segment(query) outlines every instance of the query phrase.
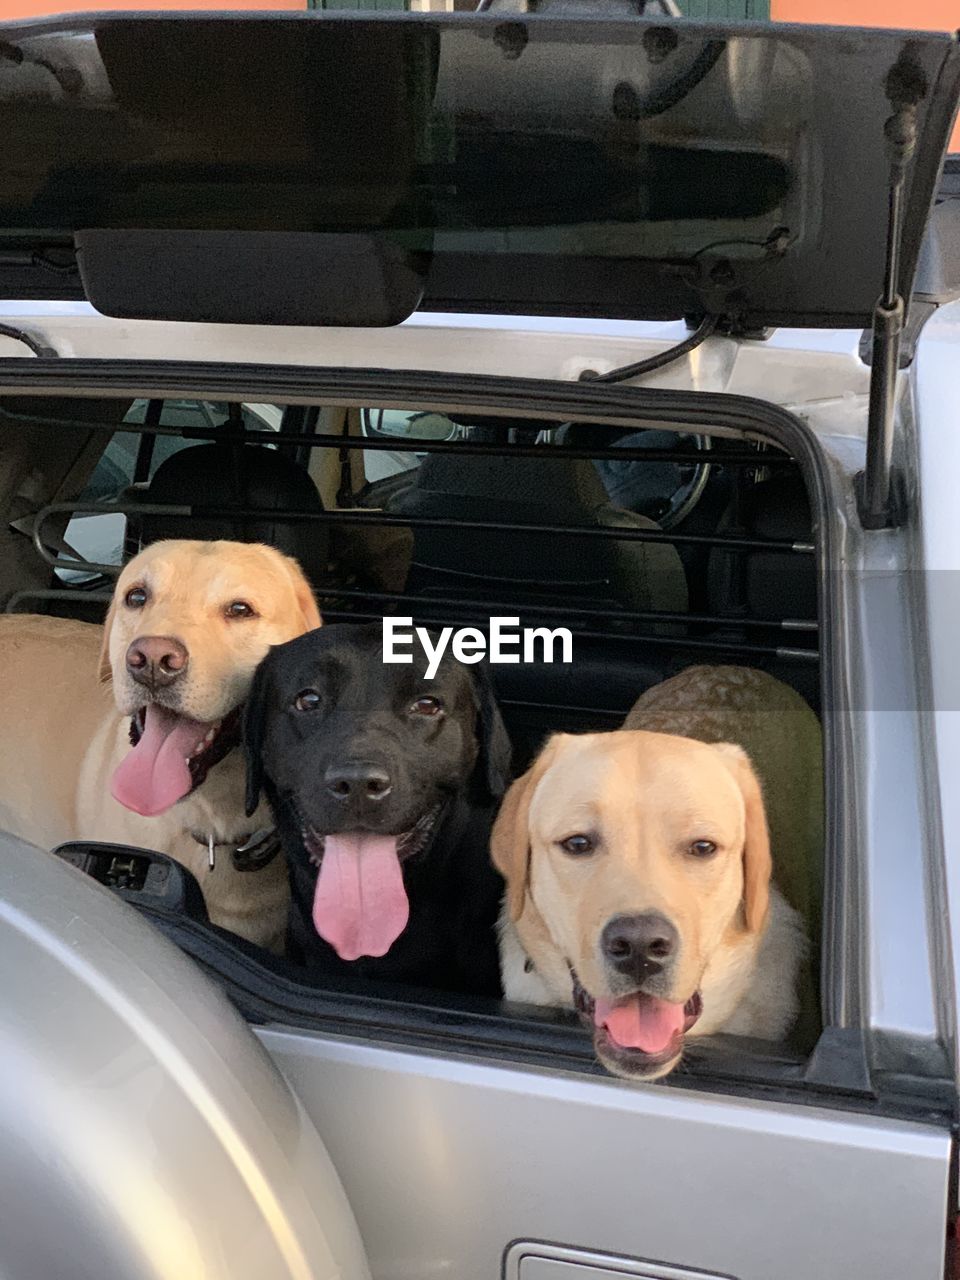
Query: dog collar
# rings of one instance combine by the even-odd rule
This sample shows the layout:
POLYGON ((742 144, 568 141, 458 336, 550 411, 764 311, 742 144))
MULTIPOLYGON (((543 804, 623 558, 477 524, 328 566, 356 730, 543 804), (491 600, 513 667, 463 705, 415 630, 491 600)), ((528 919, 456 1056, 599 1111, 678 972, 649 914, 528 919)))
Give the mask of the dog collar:
POLYGON ((263 869, 271 863, 280 851, 281 845, 279 836, 275 828, 269 828, 242 835, 236 841, 216 841, 213 836, 194 831, 190 832, 191 837, 202 847, 209 851, 209 868, 213 871, 215 864, 215 851, 219 848, 229 849, 233 868, 240 872, 255 872, 263 869))

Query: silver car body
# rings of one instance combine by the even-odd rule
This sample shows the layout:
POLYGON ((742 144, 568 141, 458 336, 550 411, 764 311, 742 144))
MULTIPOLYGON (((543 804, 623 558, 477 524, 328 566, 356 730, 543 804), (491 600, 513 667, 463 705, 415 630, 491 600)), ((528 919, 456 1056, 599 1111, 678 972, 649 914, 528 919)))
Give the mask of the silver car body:
POLYGON ((13 1280, 75 1280, 122 1276, 132 1280, 242 1279, 367 1280, 363 1248, 336 1173, 303 1107, 233 1009, 197 969, 127 906, 52 855, 0 836, 0 953, 7 982, 0 1021, 3 1088, 0 1109, 0 1180, 3 1208, 0 1272, 13 1280))

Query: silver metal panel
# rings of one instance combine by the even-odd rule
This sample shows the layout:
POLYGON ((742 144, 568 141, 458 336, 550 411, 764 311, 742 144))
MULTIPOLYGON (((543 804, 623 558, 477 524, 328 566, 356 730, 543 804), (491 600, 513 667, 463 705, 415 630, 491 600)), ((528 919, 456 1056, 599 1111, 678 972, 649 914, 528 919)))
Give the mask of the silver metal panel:
POLYGON ((512 1273, 507 1271, 504 1276, 513 1276, 514 1280, 614 1280, 618 1277, 632 1277, 636 1280, 722 1280, 719 1276, 710 1277, 701 1272, 694 1273, 685 1269, 663 1268, 639 1263, 613 1269, 603 1265, 594 1266, 582 1261, 571 1262, 528 1255, 520 1261, 518 1269, 512 1273))
POLYGON ((369 1280, 362 1247, 340 1183, 310 1121, 246 1025, 199 970, 119 899, 52 856, 0 834, 0 1133, 0 1276, 15 1280, 369 1280))
POLYGON ((503 1280, 615 1280, 631 1277, 635 1280, 732 1280, 732 1278, 661 1265, 657 1263, 571 1249, 539 1242, 518 1242, 509 1248, 504 1259, 503 1280))
POLYGON ((505 1248, 519 1240, 537 1239, 748 1280, 841 1280, 868 1275, 874 1280, 942 1280, 950 1138, 948 1132, 814 1109, 702 1095, 655 1085, 645 1087, 530 1068, 498 1066, 268 1028, 257 1033, 304 1103, 329 1149, 355 1210, 376 1280, 497 1280, 505 1248))
POLYGON ((960 639, 960 520, 957 505, 957 479, 960 474, 960 424, 958 412, 957 352, 960 348, 960 302, 937 311, 925 327, 918 345, 915 374, 917 488, 919 501, 918 567, 922 568, 919 585, 923 611, 918 623, 925 631, 929 648, 929 697, 917 710, 926 735, 924 755, 928 825, 939 837, 929 869, 928 906, 931 928, 940 945, 938 983, 940 1016, 956 1076, 960 1081, 960 1047, 957 1036, 956 996, 960 985, 960 665, 957 658, 960 639))
MULTIPOLYGON (((838 405, 824 405, 809 421, 826 455, 829 498, 820 529, 828 544, 821 634, 825 673, 824 723, 829 812, 823 940, 823 1013, 828 1024, 868 1029, 872 1065, 888 1070, 942 1076, 947 1070, 937 998, 942 979, 935 925, 931 927, 928 878, 939 835, 929 817, 924 793, 928 741, 917 711, 921 702, 927 635, 916 623, 921 583, 911 528, 863 533, 856 518, 854 479, 863 464, 863 449, 852 428, 866 418, 863 404, 848 419, 838 405)), ((912 426, 908 396, 901 405, 900 431, 912 426)))
POLYGON ((924 825, 923 788, 924 746, 917 711, 919 693, 916 680, 919 661, 911 621, 918 575, 906 571, 907 534, 896 533, 883 536, 861 535, 862 544, 846 568, 833 570, 847 606, 848 639, 846 696, 836 714, 847 732, 844 809, 847 837, 840 850, 850 869, 845 908, 855 916, 853 928, 860 936, 865 1007, 861 1020, 873 1029, 878 1055, 889 1058, 893 1044, 881 1049, 880 1039, 907 1035, 928 1048, 932 1070, 944 1070, 937 1049, 939 1032, 935 1001, 937 978, 928 923, 927 866, 936 833, 924 825))
MULTIPOLYGON (((657 354, 687 337, 685 324, 576 319, 417 314, 401 326, 374 330, 273 326, 225 326, 110 319, 84 303, 0 302, 0 322, 25 328, 70 358, 185 360, 211 360, 236 365, 239 396, 246 364, 316 367, 320 352, 325 366, 425 370, 576 380, 584 369, 604 372, 657 354)), ((859 331, 780 329, 764 344, 714 336, 698 350, 696 357, 659 370, 645 380, 645 386, 751 395, 779 404, 833 401, 834 421, 849 397, 866 394, 870 373, 858 356, 859 331)), ((34 357, 15 340, 0 337, 0 356, 34 357)), ((861 412, 859 431, 865 431, 866 414, 861 412)), ((191 390, 202 398, 200 383, 191 390)))

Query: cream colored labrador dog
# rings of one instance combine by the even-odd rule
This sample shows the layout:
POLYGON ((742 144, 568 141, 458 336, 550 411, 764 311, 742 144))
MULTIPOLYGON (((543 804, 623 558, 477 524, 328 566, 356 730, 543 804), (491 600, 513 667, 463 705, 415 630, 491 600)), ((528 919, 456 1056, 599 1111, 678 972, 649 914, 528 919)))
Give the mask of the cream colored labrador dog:
POLYGON ((785 1036, 798 1016, 798 981, 808 945, 802 919, 771 881, 772 861, 767 812, 746 739, 780 756, 766 768, 771 779, 791 778, 786 794, 767 794, 780 831, 796 829, 795 843, 811 850, 822 837, 819 724, 798 696, 764 673, 735 668, 695 668, 650 691, 631 712, 625 731, 552 738, 530 770, 510 788, 492 832, 492 857, 508 884, 500 930, 502 973, 506 998, 529 1003, 575 1006, 593 1032, 596 1052, 608 1070, 627 1077, 653 1079, 671 1072, 681 1057, 685 1037, 723 1032, 778 1041, 785 1036), (721 727, 728 741, 697 741, 697 736, 713 738, 721 727), (643 727, 648 713, 656 731, 643 727))
POLYGON ((240 715, 255 669, 269 649, 322 624, 309 584, 293 560, 262 544, 186 541, 157 542, 135 557, 121 572, 104 627, 53 618, 24 615, 0 616, 0 722, 21 728, 0 738, 0 825, 46 849, 71 839, 95 839, 157 849, 177 859, 198 877, 212 922, 271 950, 281 947, 289 908, 284 858, 275 857, 259 870, 239 870, 236 863, 256 866, 270 854, 272 817, 264 803, 250 819, 244 813, 245 768, 240 745, 240 715), (214 869, 208 867, 210 838, 215 846, 214 869))

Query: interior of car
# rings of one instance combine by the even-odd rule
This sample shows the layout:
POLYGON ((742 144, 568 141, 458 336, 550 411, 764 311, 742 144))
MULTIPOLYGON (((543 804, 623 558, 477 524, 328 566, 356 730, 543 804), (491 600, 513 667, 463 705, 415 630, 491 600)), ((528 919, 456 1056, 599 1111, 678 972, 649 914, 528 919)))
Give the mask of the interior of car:
MULTIPOLYGON (((823 717, 816 520, 802 463, 771 436, 716 434, 678 422, 671 427, 551 419, 530 409, 511 417, 457 404, 383 408, 376 404, 263 404, 127 397, 9 399, 0 407, 7 444, 0 456, 0 601, 4 610, 101 622, 119 569, 138 550, 163 538, 184 537, 269 543, 300 561, 327 624, 410 615, 420 626, 483 626, 491 615, 517 616, 523 625, 570 628, 575 661, 492 666, 489 673, 513 744, 515 772, 526 769, 549 733, 616 729, 639 694, 696 663, 725 663, 760 668, 792 687, 823 717)), ((132 861, 114 857, 97 861, 95 875, 137 904, 222 982, 246 1016, 312 1026, 348 1015, 398 1027, 413 1040, 440 1025, 467 1045, 494 1041, 535 1059, 596 1071, 572 1013, 499 1004, 457 994, 391 990, 335 978, 318 989, 289 958, 270 956, 208 924, 188 887, 160 902, 149 897, 132 861)), ((786 1045, 723 1044, 690 1053, 678 1082, 696 1080, 702 1053, 710 1075, 735 1080, 765 1072, 795 1081, 810 1061, 817 1034, 786 1045)))

